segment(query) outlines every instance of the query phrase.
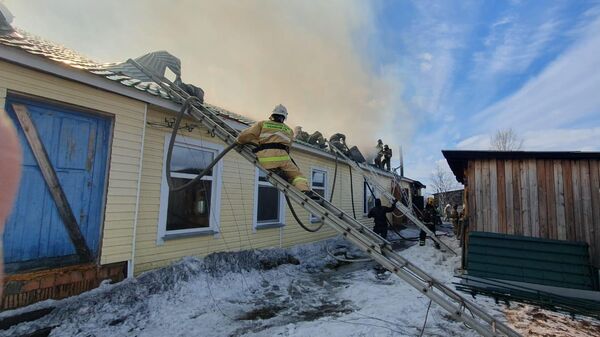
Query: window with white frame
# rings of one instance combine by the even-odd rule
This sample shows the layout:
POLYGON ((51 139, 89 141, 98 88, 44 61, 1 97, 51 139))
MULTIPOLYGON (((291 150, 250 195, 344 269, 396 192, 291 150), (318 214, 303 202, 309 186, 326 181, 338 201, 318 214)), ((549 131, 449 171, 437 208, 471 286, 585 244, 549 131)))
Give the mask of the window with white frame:
POLYGON ((256 169, 255 199, 254 220, 254 229, 277 227, 283 226, 285 222, 284 206, 283 202, 284 198, 282 193, 275 187, 267 181, 266 173, 260 169, 256 169))
MULTIPOLYGON (((326 192, 327 180, 327 171, 321 169, 317 169, 313 168, 311 171, 311 184, 310 188, 315 192, 325 199, 327 198, 326 192)), ((310 219, 311 222, 319 222, 320 218, 315 216, 311 214, 310 219)))
MULTIPOLYGON (((159 218, 159 241, 170 236, 177 236, 195 233, 213 233, 218 231, 220 182, 221 162, 214 166, 196 185, 180 191, 171 192, 166 181, 166 161, 162 178, 159 218)), ((222 149, 222 146, 187 137, 177 136, 173 149, 170 166, 172 181, 175 187, 184 185, 193 179, 210 164, 222 149)), ((167 154, 170 135, 167 135, 165 141, 165 162, 167 154)))
POLYGON ((366 214, 374 207, 375 207, 375 198, 373 195, 377 196, 377 191, 376 191, 365 181, 364 180, 363 193, 363 213, 366 214))

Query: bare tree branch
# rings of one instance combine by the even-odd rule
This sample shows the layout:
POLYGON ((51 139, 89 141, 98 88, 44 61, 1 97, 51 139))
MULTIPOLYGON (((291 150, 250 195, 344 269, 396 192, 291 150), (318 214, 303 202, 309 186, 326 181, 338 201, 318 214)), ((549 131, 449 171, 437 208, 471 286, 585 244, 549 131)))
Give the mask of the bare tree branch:
POLYGON ((433 188, 435 194, 438 194, 440 203, 439 206, 443 208, 446 203, 446 197, 444 193, 449 191, 454 190, 459 188, 459 184, 457 183, 453 174, 442 166, 443 165, 438 164, 435 169, 430 176, 431 184, 433 188))
POLYGON ((523 139, 519 137, 515 131, 511 128, 499 130, 491 137, 490 142, 492 150, 503 151, 517 151, 521 149, 523 144, 523 139))

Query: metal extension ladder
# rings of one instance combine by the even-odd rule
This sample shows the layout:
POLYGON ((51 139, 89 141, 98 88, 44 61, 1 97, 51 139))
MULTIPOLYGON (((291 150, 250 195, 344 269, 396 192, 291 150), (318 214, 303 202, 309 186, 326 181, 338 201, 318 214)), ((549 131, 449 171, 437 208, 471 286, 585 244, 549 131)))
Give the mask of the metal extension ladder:
MULTIPOLYGON (((372 230, 324 199, 320 202, 314 201, 289 183, 283 178, 267 170, 267 179, 270 183, 296 203, 341 234, 349 241, 368 254, 376 261, 399 277, 446 310, 453 318, 466 324, 483 336, 506 336, 515 337, 520 335, 509 327, 490 315, 473 303, 465 299, 459 294, 438 281, 393 251, 390 242, 375 234, 372 230)), ((235 142, 238 131, 225 123, 211 107, 205 104, 193 104, 187 113, 200 122, 213 134, 229 145, 235 142)), ((132 59, 127 61, 135 66, 171 95, 175 99, 182 103, 190 97, 187 93, 162 76, 153 73, 132 59)), ((257 158, 248 146, 236 147, 239 154, 255 166, 261 168, 257 158)))

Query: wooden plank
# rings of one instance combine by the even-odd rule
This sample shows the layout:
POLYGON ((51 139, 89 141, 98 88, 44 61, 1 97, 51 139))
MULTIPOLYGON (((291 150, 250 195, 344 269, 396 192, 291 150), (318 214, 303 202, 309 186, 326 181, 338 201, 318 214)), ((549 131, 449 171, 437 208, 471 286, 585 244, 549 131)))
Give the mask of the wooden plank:
POLYGON ((528 163, 528 182, 530 217, 530 225, 531 231, 530 235, 534 237, 539 237, 539 216, 537 176, 537 172, 536 161, 532 159, 527 161, 528 163))
POLYGON ((492 232, 491 219, 491 203, 490 172, 490 161, 485 159, 482 163, 482 187, 481 185, 482 195, 483 208, 484 224, 483 222, 484 231, 488 232, 492 232))
POLYGON ((537 178, 538 196, 538 208, 539 230, 539 237, 544 238, 549 238, 549 232, 547 204, 547 180, 546 176, 547 176, 546 168, 545 164, 546 160, 537 160, 536 163, 537 178))
POLYGON ((513 161, 509 160, 504 160, 505 184, 505 193, 506 203, 505 201, 506 209, 506 234, 515 234, 514 227, 514 205, 513 203, 514 199, 513 188, 514 184, 513 179, 513 161))
POLYGON ((544 160, 545 179, 544 186, 545 184, 546 206, 547 231, 548 239, 557 239, 556 232, 556 209, 555 205, 554 184, 554 173, 553 164, 551 160, 544 160))
POLYGON ((507 233, 506 216, 506 196, 505 173, 505 161, 501 160, 497 160, 496 163, 497 178, 496 182, 497 186, 497 200, 498 222, 498 232, 503 233, 507 233))
POLYGON ((489 165, 490 179, 489 183, 490 197, 490 218, 491 222, 490 224, 491 228, 491 232, 497 233, 499 232, 498 205, 498 189, 497 166, 497 160, 493 159, 489 161, 489 165))
POLYGON ((594 237, 593 235, 594 240, 593 244, 595 247, 595 254, 592 259, 595 267, 598 268, 600 267, 600 160, 590 160, 590 170, 592 199, 593 221, 593 226, 592 226, 594 237))
POLYGON ((580 163, 581 193, 581 197, 582 201, 581 205, 582 219, 582 226, 584 238, 586 242, 590 245, 590 249, 592 249, 592 235, 593 237, 592 230, 593 216, 592 212, 590 176, 590 169, 588 160, 580 160, 579 163, 580 163))
POLYGON ((520 165, 519 161, 515 160, 512 163, 513 192, 513 203, 514 211, 513 215, 514 229, 514 235, 522 235, 522 231, 521 200, 521 190, 520 186, 521 182, 520 169, 520 165))
POLYGON ((12 104, 19 123, 31 148, 51 195, 56 204, 59 215, 62 220, 79 257, 84 261, 90 261, 92 258, 92 254, 88 247, 82 234, 79 226, 60 183, 57 175, 51 163, 47 153, 25 106, 20 104, 12 104))
POLYGON ((530 209, 530 199, 528 176, 529 172, 527 160, 519 160, 520 179, 521 201, 521 230, 522 230, 521 234, 525 236, 531 236, 530 209))
POLYGON ((566 200, 564 183, 563 164, 560 160, 553 160, 554 185, 555 195, 554 205, 556 209, 555 213, 556 215, 556 231, 557 239, 562 240, 567 240, 566 209, 566 200))
POLYGON ((575 229, 576 231, 575 240, 580 241, 585 241, 585 232, 583 224, 582 201, 581 176, 580 161, 578 160, 572 160, 571 164, 573 200, 574 220, 575 229))
POLYGON ((562 167, 562 178, 564 193, 564 206, 565 216, 566 236, 566 240, 572 241, 576 241, 576 228, 574 212, 574 205, 572 168, 571 163, 568 159, 561 161, 562 167))
POLYGON ((467 208, 466 213, 469 224, 470 227, 476 224, 476 206, 475 199, 476 201, 475 176, 475 166, 473 161, 469 161, 467 167, 468 165, 467 197, 467 208))
POLYGON ((474 162, 475 174, 475 202, 476 222, 471 224, 470 223, 470 228, 475 231, 482 231, 484 230, 483 226, 484 220, 483 212, 484 208, 483 202, 482 183, 482 162, 478 160, 474 162))

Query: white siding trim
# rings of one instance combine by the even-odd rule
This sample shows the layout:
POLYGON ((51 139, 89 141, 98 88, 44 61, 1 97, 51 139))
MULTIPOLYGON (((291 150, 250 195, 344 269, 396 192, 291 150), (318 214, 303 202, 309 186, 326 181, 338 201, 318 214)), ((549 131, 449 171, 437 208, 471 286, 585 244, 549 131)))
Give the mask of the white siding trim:
MULTIPOLYGON (((166 177, 166 160, 171 133, 165 135, 162 176, 161 181, 160 202, 159 215, 157 225, 157 245, 163 245, 167 234, 184 236, 204 233, 217 235, 220 228, 221 197, 222 179, 222 172, 223 166, 220 160, 213 168, 210 215, 208 228, 179 230, 167 232, 166 227, 168 208, 169 188, 166 177)), ((178 135, 175 144, 183 146, 190 146, 202 149, 214 151, 216 157, 224 148, 222 145, 194 138, 178 135)))

